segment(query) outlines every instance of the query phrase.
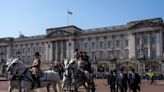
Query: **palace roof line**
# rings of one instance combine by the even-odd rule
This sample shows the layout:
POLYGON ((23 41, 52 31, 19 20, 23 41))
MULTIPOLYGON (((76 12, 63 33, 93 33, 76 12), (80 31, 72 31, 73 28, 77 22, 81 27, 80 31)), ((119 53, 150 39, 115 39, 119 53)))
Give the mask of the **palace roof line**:
MULTIPOLYGON (((71 31, 73 33, 79 32, 81 34, 85 34, 89 33, 87 34, 93 33, 107 31, 111 31, 122 30, 126 30, 141 23, 148 22, 146 23, 150 22, 157 25, 162 25, 163 28, 164 26, 163 19, 161 18, 153 18, 151 19, 139 20, 135 21, 131 21, 126 24, 122 25, 111 26, 107 27, 94 28, 90 29, 84 29, 84 30, 77 27, 73 25, 61 27, 51 28, 46 29, 46 33, 47 34, 43 35, 27 36, 21 35, 17 38, 10 37, 6 37, 6 40, 8 38, 13 38, 15 42, 16 41, 19 41, 39 39, 43 39, 48 35, 52 33, 57 30, 64 30, 68 31, 68 29, 74 30, 73 32, 71 31)), ((0 38, 1 39, 5 39, 5 38, 0 38)))

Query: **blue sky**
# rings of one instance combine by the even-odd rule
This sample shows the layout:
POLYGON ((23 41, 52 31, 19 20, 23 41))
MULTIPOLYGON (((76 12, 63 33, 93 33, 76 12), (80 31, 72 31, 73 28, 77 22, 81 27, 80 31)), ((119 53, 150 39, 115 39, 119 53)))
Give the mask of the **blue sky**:
POLYGON ((5 37, 18 37, 20 32, 25 35, 28 36, 41 35, 46 33, 46 29, 48 28, 52 28, 64 26, 67 26, 67 10, 71 11, 73 14, 69 16, 69 23, 70 25, 74 25, 82 29, 86 29, 111 26, 125 24, 130 21, 146 19, 160 17, 164 19, 164 0, 0 0, 0 38, 5 37))

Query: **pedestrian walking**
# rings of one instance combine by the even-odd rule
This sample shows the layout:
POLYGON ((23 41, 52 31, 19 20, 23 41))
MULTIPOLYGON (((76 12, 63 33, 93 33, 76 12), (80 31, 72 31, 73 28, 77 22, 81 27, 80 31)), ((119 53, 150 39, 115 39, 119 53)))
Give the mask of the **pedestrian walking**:
POLYGON ((118 92, 118 88, 120 91, 121 92, 127 92, 128 84, 128 78, 127 73, 124 72, 124 68, 121 68, 119 72, 116 77, 117 85, 117 92, 118 92))
POLYGON ((108 77, 108 85, 110 85, 110 89, 111 91, 109 92, 116 92, 116 87, 115 89, 116 85, 116 71, 114 70, 113 72, 111 69, 110 75, 108 77))
POLYGON ((140 77, 138 73, 136 73, 134 69, 132 69, 130 74, 129 75, 129 87, 131 91, 132 89, 132 92, 135 92, 140 91, 141 78, 140 77))

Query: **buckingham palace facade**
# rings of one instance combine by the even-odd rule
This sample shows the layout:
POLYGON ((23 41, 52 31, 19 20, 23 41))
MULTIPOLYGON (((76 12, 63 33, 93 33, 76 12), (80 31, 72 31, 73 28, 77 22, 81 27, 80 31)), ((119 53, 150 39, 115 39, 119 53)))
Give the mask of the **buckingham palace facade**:
POLYGON ((126 67, 127 69, 134 68, 139 71, 143 72, 147 69, 152 69, 158 72, 164 72, 164 64, 163 60, 164 54, 164 24, 162 18, 153 18, 155 19, 150 19, 134 21, 128 22, 127 24, 123 25, 107 27, 88 29, 84 30, 79 28, 75 26, 69 26, 54 28, 46 29, 46 34, 37 36, 27 36, 21 35, 17 38, 8 37, 4 38, 0 38, 0 49, 1 59, 7 59, 11 57, 20 57, 23 62, 27 63, 31 63, 33 59, 34 52, 39 52, 41 55, 41 61, 47 63, 56 61, 61 62, 65 58, 73 58, 73 53, 76 48, 80 51, 84 51, 88 53, 91 62, 94 68, 98 71, 108 71, 115 68, 126 67))

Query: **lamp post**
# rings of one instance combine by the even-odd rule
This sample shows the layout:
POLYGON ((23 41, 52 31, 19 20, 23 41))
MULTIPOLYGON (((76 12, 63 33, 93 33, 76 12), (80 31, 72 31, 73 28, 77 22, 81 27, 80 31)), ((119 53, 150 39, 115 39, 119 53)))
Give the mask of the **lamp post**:
POLYGON ((144 49, 145 49, 142 44, 141 46, 140 44, 139 49, 139 55, 138 59, 141 65, 141 72, 144 73, 145 73, 145 62, 146 58, 144 54, 144 49))
POLYGON ((94 56, 94 62, 93 63, 95 72, 97 73, 98 69, 96 68, 98 68, 98 64, 96 56, 94 56))
POLYGON ((112 66, 113 70, 115 68, 116 70, 117 68, 117 60, 114 54, 114 45, 112 43, 111 50, 112 48, 111 54, 111 56, 110 61, 112 62, 112 66), (113 68, 113 65, 115 67, 113 68))

